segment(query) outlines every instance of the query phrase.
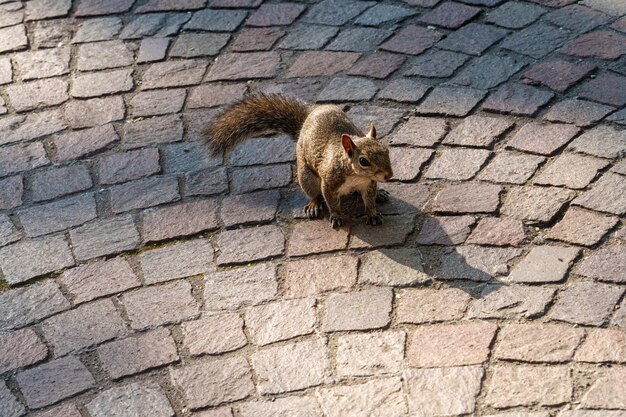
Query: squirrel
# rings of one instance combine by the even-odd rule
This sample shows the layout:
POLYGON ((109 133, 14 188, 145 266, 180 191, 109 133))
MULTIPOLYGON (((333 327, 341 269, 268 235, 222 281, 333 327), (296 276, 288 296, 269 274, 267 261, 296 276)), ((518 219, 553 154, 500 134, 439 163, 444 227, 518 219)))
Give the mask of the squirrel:
POLYGON ((205 128, 203 136, 215 156, 250 138, 278 132, 286 134, 296 141, 297 176, 300 186, 310 199, 303 212, 311 219, 323 216, 323 200, 330 211, 329 220, 332 228, 338 228, 343 224, 339 197, 358 191, 363 199, 366 212, 365 223, 373 225, 382 225, 382 215, 377 212, 376 202, 388 201, 389 195, 386 191, 377 189, 377 182, 385 182, 393 176, 389 155, 389 149, 377 140, 375 124, 371 122, 368 134, 364 135, 337 105, 321 105, 313 107, 297 99, 280 94, 253 93, 232 104, 205 128))

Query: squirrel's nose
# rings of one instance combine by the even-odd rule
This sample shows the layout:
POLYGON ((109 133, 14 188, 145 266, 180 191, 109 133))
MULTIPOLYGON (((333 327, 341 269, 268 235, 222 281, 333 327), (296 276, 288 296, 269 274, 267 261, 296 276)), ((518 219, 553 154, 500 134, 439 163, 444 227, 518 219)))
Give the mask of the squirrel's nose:
POLYGON ((393 174, 391 173, 386 174, 384 175, 385 181, 386 181, 392 178, 393 174))

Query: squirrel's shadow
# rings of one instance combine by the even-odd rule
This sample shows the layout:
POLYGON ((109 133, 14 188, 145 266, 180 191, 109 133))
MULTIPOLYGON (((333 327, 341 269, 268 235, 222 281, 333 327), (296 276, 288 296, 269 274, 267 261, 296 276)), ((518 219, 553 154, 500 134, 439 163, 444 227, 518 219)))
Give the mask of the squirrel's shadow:
MULTIPOLYGON (((457 246, 446 230, 433 218, 423 213, 430 196, 426 186, 415 184, 387 183, 382 188, 390 192, 390 198, 388 202, 378 204, 378 209, 383 215, 383 224, 378 227, 364 224, 365 212, 360 196, 355 194, 342 198, 342 208, 346 225, 342 228, 349 231, 348 249, 359 251, 363 249, 375 249, 376 262, 381 264, 379 268, 388 269, 384 273, 387 277, 379 278, 376 282, 364 277, 363 270, 366 266, 361 262, 359 274, 359 283, 363 284, 388 285, 396 287, 451 287, 461 289, 474 298, 483 298, 507 284, 498 278, 498 273, 507 272, 505 263, 501 265, 498 271, 490 271, 488 267, 465 255, 463 249, 466 245, 457 246), (429 218, 429 235, 436 236, 436 244, 420 244, 417 239, 425 220, 429 218), (391 276, 395 274, 405 275, 413 277, 391 276)), ((283 203, 278 214, 279 218, 297 218, 307 221, 303 211, 307 199, 301 190, 293 188, 283 190, 283 203)), ((335 232, 328 223, 328 233, 335 232)), ((328 221, 326 212, 324 221, 328 221)), ((494 250, 488 248, 478 250, 494 250)))

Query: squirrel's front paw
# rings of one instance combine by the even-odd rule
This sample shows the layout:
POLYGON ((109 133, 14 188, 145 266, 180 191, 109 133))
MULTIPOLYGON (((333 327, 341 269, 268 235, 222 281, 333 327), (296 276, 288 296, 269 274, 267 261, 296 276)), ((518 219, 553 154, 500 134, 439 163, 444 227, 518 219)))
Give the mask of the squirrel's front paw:
POLYGON ((385 190, 380 189, 378 190, 377 191, 376 198, 376 202, 379 203, 383 203, 389 201, 390 197, 390 193, 389 192, 385 190))
POLYGON ((373 215, 368 215, 365 220, 366 225, 367 224, 374 225, 381 225, 383 222, 383 218, 382 214, 378 213, 373 215))
POLYGON ((329 218, 329 220, 331 227, 335 229, 341 227, 343 223, 342 220, 339 215, 333 214, 331 214, 329 218))

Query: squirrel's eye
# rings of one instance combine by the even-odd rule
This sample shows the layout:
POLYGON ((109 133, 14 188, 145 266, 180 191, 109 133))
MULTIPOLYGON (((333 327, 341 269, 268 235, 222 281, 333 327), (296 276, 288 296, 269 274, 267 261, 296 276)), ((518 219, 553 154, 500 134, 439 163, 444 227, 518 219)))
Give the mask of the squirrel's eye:
POLYGON ((359 156, 359 164, 364 167, 367 167, 371 165, 370 163, 365 157, 361 156, 360 158, 359 156))

